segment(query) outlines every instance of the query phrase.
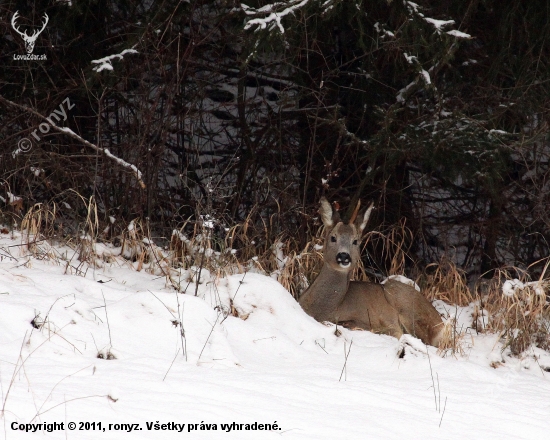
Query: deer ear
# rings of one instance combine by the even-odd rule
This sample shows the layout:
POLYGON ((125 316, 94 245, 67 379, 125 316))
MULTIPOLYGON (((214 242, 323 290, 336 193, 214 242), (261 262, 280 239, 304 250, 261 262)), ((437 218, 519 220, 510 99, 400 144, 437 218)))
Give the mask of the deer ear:
POLYGON ((374 207, 374 203, 371 203, 367 210, 365 212, 362 218, 358 216, 355 222, 355 224, 359 231, 359 233, 362 233, 366 226, 370 217, 372 211, 374 207))

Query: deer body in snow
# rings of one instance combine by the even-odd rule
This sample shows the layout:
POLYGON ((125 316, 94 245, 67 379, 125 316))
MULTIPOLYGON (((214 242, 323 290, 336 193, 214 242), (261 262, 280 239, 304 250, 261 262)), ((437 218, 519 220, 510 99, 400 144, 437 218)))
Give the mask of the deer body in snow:
POLYGON ((338 213, 333 213, 331 205, 326 199, 322 197, 320 213, 327 232, 323 249, 324 263, 321 271, 310 287, 304 292, 299 301, 304 311, 319 321, 329 321, 350 328, 357 328, 390 335, 399 339, 405 332, 421 339, 424 343, 437 346, 441 338, 443 323, 439 314, 428 300, 413 287, 395 280, 390 280, 383 285, 369 282, 350 281, 351 274, 360 257, 359 247, 362 233, 370 216, 372 205, 368 208, 363 217, 356 220, 358 211, 357 207, 349 223, 341 222, 338 213))

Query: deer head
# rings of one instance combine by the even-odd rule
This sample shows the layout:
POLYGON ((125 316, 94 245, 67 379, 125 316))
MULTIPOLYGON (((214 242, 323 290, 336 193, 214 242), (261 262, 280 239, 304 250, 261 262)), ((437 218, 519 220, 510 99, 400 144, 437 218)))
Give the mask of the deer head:
POLYGON ((358 261, 360 257, 360 252, 359 247, 362 233, 368 221, 373 208, 373 204, 367 209, 362 217, 358 217, 360 202, 356 207, 352 216, 347 223, 342 222, 338 212, 334 212, 329 202, 323 197, 321 200, 321 206, 319 211, 327 232, 324 245, 324 260, 331 268, 343 272, 347 272, 351 271, 358 261))
POLYGON ((45 12, 44 17, 43 27, 39 30, 34 30, 32 35, 28 36, 25 29, 24 33, 19 30, 16 24, 16 21, 19 15, 17 10, 12 18, 11 22, 13 29, 23 38, 25 45, 26 51, 29 55, 33 52, 36 40, 40 34, 45 28, 49 20, 48 16, 45 12))

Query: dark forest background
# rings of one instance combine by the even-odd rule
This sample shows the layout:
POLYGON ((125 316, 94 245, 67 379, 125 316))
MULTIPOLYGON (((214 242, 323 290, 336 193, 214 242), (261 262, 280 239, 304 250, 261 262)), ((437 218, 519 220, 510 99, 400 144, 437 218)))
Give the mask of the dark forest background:
MULTIPOLYGON (((87 205, 83 200, 95 199, 99 223, 112 226, 109 240, 136 218, 144 220, 158 243, 169 240, 173 228, 211 220, 221 241, 232 224, 244 223, 263 232, 256 246, 268 246, 278 238, 291 238, 298 249, 312 237, 319 197, 325 195, 349 214, 358 201, 375 201, 376 211, 370 227, 386 234, 399 230, 412 265, 449 259, 472 276, 491 276, 494 269, 509 266, 541 271, 550 252, 550 128, 550 0, 417 0, 350 0, 232 1, 217 0, 77 1, 5 1, 1 2, 0 129, 0 201, 3 223, 15 226, 36 203, 55 207, 60 234, 80 234, 87 226, 87 205), (37 39, 33 54, 46 54, 47 61, 25 61, 13 58, 26 53, 23 40, 10 23, 17 10, 19 30, 40 29, 45 12, 50 20, 37 39), (68 97, 73 109, 66 109, 68 120, 58 122, 98 148, 53 129, 35 139, 32 134, 68 97), (94 61, 129 49, 136 50, 109 61, 112 68, 100 70, 94 61), (142 174, 140 183, 126 163, 134 165, 142 174), (31 139, 32 149, 20 149, 22 138, 31 139), (113 160, 104 149, 125 162, 113 160)), ((387 271, 386 262, 375 245, 368 253, 378 270, 387 271)))

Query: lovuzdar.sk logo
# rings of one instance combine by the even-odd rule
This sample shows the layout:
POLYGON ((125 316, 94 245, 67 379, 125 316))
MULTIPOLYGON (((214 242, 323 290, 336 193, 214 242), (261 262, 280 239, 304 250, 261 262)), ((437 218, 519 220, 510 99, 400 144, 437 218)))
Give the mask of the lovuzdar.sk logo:
POLYGON ((46 54, 38 55, 33 54, 33 52, 37 38, 44 30, 49 20, 48 14, 44 13, 43 21, 41 29, 33 29, 31 35, 27 34, 27 30, 21 31, 19 27, 16 22, 19 16, 18 10, 16 11, 12 18, 11 23, 12 27, 21 37, 25 43, 26 55, 18 55, 14 54, 14 60, 47 60, 46 54))

